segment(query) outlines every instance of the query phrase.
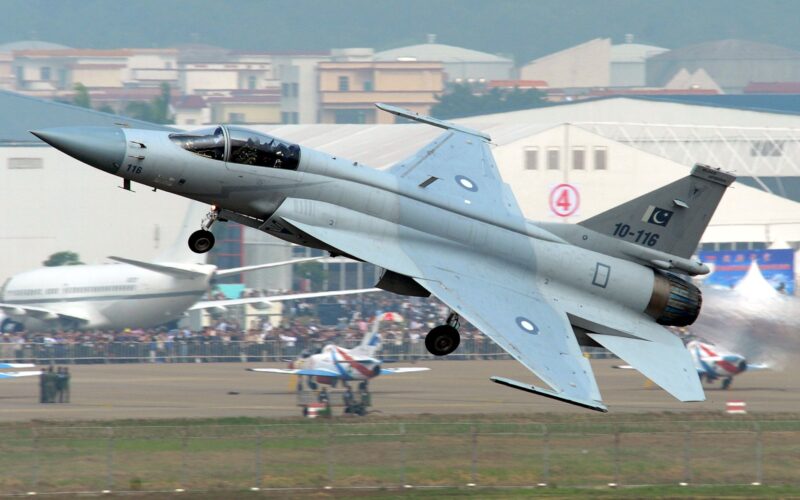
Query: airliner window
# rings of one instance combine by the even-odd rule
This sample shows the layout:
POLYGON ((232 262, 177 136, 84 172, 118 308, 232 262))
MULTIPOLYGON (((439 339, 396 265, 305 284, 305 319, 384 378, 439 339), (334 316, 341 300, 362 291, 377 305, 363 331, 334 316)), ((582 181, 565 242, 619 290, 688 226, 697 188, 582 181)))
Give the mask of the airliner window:
POLYGON ((169 136, 172 141, 181 147, 198 155, 217 160, 224 160, 225 141, 223 131, 221 127, 212 127, 181 133, 174 133, 169 136))
POLYGON ((230 153, 227 161, 234 163, 266 167, 293 170, 298 168, 300 157, 300 147, 296 144, 285 142, 271 136, 246 129, 235 127, 227 127, 230 139, 230 153))

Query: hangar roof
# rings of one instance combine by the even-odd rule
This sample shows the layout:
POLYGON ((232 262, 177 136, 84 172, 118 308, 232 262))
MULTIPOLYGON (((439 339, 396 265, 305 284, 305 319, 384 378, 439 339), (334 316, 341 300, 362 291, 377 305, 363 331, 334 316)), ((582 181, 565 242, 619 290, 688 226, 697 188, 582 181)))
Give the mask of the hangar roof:
POLYGON ((761 60, 774 59, 778 60, 791 59, 800 59, 800 52, 780 46, 766 43, 735 39, 725 39, 695 44, 677 48, 652 57, 656 60, 719 60, 723 59, 738 60, 752 59, 761 60))
POLYGON ((512 60, 507 58, 488 53, 478 51, 449 45, 432 43, 428 43, 402 47, 374 53, 374 59, 380 61, 395 60, 408 57, 421 61, 440 61, 446 63, 454 62, 459 63, 469 62, 476 63, 502 63, 513 64, 512 60))
POLYGON ((0 91, 0 107, 3 111, 4 119, 0 119, 0 145, 10 146, 21 145, 27 146, 44 145, 41 141, 27 131, 43 128, 63 126, 110 126, 115 124, 124 123, 140 128, 162 130, 167 130, 172 128, 151 123, 110 114, 62 103, 32 97, 8 91, 0 91))

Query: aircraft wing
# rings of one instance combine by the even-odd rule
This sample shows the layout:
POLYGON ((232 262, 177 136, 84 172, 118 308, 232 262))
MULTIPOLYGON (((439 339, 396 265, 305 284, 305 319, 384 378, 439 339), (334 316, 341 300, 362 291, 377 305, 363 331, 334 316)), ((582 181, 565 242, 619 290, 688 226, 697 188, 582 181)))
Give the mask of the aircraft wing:
POLYGON ((318 260, 325 257, 312 257, 300 258, 291 260, 267 263, 234 268, 222 269, 218 269, 214 272, 216 277, 223 277, 232 275, 256 270, 265 269, 287 265, 291 265, 305 262, 318 260))
POLYGON ((219 308, 224 308, 228 306, 232 306, 246 304, 267 304, 274 302, 302 299, 356 294, 369 293, 383 291, 377 288, 372 288, 368 289, 359 289, 319 292, 315 292, 259 297, 252 297, 237 299, 198 302, 188 310, 199 310, 219 308))
POLYGON ((42 320, 53 320, 61 318, 71 320, 83 322, 89 322, 90 318, 65 313, 51 309, 29 306, 22 304, 14 304, 0 303, 0 311, 11 317, 27 316, 42 320))
POLYGON ((34 371, 30 371, 8 372, 0 372, 0 379, 23 378, 21 377, 36 376, 41 375, 42 372, 39 370, 34 371))
POLYGON ((380 374, 385 375, 397 374, 418 372, 427 371, 431 368, 421 367, 400 367, 398 368, 382 368, 380 374))
POLYGON ((547 302, 543 297, 528 292, 524 294, 501 284, 447 271, 430 269, 424 280, 417 281, 467 320, 489 336, 505 350, 550 386, 553 390, 545 389, 504 378, 492 377, 495 382, 599 411, 607 411, 601 400, 601 396, 588 360, 582 354, 566 314, 547 302))
POLYGON ((331 377, 339 377, 342 375, 335 371, 319 369, 284 369, 262 368, 248 368, 247 371, 267 373, 272 373, 290 375, 314 376, 331 377))
POLYGON ((9 369, 30 368, 34 368, 36 364, 26 363, 0 363, 0 369, 9 369))
POLYGON ((769 370, 771 367, 767 364, 754 364, 748 363, 747 366, 747 371, 752 371, 769 370))

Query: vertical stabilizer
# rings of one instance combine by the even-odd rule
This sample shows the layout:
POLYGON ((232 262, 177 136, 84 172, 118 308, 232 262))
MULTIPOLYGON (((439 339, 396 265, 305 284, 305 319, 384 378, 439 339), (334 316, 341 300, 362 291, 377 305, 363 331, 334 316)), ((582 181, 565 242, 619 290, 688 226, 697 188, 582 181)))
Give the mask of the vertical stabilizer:
POLYGON ((373 357, 381 345, 381 336, 379 332, 379 328, 384 315, 379 315, 374 321, 369 331, 364 336, 361 343, 356 348, 357 351, 369 357, 373 357))
POLYGON ((579 223, 582 226, 602 234, 677 256, 687 258, 694 253, 704 232, 726 189, 735 179, 734 175, 698 163, 692 170, 690 175, 663 187, 579 223))
POLYGON ((207 263, 207 253, 199 254, 192 252, 189 248, 187 242, 190 235, 201 227, 201 223, 205 214, 209 211, 208 205, 202 204, 192 200, 188 205, 181 228, 175 240, 169 247, 165 249, 156 257, 155 262, 167 263, 202 264, 207 263))

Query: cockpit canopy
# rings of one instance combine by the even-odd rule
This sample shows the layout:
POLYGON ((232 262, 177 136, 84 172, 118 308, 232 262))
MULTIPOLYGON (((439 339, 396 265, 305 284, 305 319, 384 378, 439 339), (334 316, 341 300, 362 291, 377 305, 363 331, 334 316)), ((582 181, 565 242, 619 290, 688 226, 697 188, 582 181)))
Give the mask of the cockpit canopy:
POLYGON ((240 164, 294 170, 298 168, 300 157, 300 149, 298 145, 280 140, 274 137, 241 127, 225 126, 217 126, 185 132, 170 134, 170 139, 176 144, 186 150, 211 159, 240 164))

